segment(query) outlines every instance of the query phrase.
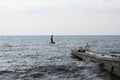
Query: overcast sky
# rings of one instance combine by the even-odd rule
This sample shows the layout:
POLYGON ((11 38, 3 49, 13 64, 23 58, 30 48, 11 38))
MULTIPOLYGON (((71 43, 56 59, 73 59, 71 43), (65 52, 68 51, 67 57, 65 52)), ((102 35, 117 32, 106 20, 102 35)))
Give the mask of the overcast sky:
POLYGON ((0 35, 48 35, 52 34, 57 35, 120 35, 120 0, 0 0, 0 35))

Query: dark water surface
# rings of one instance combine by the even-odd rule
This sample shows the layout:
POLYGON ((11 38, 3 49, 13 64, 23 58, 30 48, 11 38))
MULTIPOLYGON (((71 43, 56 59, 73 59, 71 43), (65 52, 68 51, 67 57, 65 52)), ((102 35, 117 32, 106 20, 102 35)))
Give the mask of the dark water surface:
POLYGON ((70 51, 71 49, 76 48, 80 46, 85 46, 87 42, 88 43, 93 51, 100 53, 107 54, 120 54, 120 36, 54 36, 54 39, 56 43, 55 45, 51 44, 49 44, 50 37, 48 36, 0 36, 0 80, 111 80, 110 75, 105 70, 100 68, 97 64, 87 61, 80 61, 77 59, 71 56, 70 51))

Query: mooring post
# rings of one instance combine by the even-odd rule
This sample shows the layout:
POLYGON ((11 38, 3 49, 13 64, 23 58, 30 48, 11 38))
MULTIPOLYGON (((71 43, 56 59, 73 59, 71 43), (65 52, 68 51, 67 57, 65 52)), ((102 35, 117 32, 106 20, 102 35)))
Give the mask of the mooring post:
POLYGON ((49 43, 54 44, 56 43, 53 41, 53 36, 52 34, 50 40, 52 41, 49 43))

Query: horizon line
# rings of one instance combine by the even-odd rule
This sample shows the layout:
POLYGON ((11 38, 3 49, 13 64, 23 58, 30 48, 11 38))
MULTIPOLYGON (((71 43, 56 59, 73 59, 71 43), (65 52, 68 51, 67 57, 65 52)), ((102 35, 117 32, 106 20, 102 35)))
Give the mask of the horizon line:
POLYGON ((57 36, 120 36, 120 34, 88 34, 90 35, 86 34, 81 34, 83 35, 77 34, 49 34, 51 35, 45 34, 12 34, 6 35, 8 34, 4 34, 0 35, 1 36, 48 36, 52 35, 57 36))

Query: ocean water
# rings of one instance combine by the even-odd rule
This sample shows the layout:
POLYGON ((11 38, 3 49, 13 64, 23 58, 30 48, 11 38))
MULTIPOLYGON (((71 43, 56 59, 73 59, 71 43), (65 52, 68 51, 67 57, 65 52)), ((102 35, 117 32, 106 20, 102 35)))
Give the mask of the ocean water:
POLYGON ((106 54, 120 54, 120 36, 54 36, 54 42, 55 40, 56 44, 49 44, 50 40, 50 36, 0 36, 0 80, 111 80, 110 74, 96 64, 89 61, 80 61, 72 56, 71 53, 71 49, 76 48, 80 46, 84 46, 88 43, 90 46, 91 50, 92 50, 95 52, 106 54))

